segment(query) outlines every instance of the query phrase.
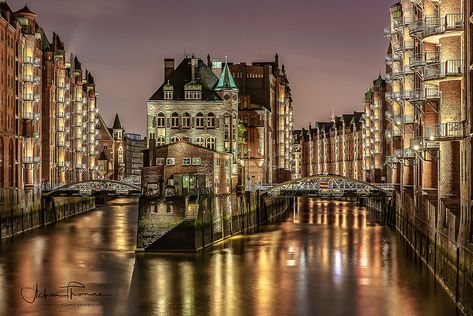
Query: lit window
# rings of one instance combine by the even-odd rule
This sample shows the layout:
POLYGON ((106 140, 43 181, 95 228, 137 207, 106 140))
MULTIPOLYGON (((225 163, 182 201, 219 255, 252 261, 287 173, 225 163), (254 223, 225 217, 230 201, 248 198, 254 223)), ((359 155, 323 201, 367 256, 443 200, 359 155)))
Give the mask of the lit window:
POLYGON ((159 146, 157 147, 165 145, 165 138, 164 136, 160 136, 156 138, 156 146, 159 146))
POLYGON ((182 120, 182 127, 185 128, 190 128, 191 117, 189 113, 184 113, 182 120))
POLYGON ((178 113, 174 112, 171 117, 171 127, 174 128, 179 128, 179 117, 178 113))
POLYGON ((197 145, 201 147, 205 147, 205 139, 202 137, 197 137, 196 140, 196 145, 197 145))
POLYGON ((196 166, 200 166, 201 164, 201 158, 199 157, 196 157, 192 158, 192 165, 196 166))
POLYGON ((169 100, 173 99, 173 91, 164 91, 164 98, 165 100, 169 100))
POLYGON ((165 117, 164 113, 159 113, 157 117, 156 123, 156 127, 160 128, 164 128, 165 126, 165 117))
POLYGON ((215 115, 213 113, 209 113, 208 116, 207 123, 208 121, 207 126, 209 128, 213 128, 217 127, 215 125, 215 115))
POLYGON ((157 166, 161 166, 165 164, 165 159, 163 158, 156 158, 156 164, 157 166))
POLYGON ((175 158, 166 158, 166 165, 169 166, 175 165, 175 158))
POLYGON ((192 159, 190 158, 183 158, 182 162, 183 166, 190 166, 192 161, 192 159))
POLYGON ((196 116, 196 128, 204 128, 204 115, 202 113, 198 113, 196 116))
POLYGON ((206 147, 212 150, 215 150, 216 148, 216 141, 214 137, 208 137, 207 140, 206 147))

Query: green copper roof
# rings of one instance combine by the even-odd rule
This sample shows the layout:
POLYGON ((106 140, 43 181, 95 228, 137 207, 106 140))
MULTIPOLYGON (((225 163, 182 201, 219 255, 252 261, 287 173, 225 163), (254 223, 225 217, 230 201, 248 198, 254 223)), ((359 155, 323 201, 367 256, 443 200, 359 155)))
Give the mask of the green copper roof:
POLYGON ((218 82, 215 88, 215 90, 234 89, 236 90, 237 88, 228 66, 228 62, 225 62, 225 65, 218 82))

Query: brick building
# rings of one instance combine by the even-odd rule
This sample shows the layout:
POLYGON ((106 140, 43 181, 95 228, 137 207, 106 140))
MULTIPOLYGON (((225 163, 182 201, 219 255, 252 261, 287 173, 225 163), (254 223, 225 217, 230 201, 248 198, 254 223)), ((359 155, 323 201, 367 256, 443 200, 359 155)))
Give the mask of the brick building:
POLYGON ((233 192, 231 180, 232 176, 232 169, 231 165, 233 157, 230 153, 220 152, 193 144, 183 140, 177 142, 156 147, 153 141, 150 144, 150 148, 144 151, 144 166, 142 172, 142 187, 145 193, 150 195, 171 196, 179 195, 177 196, 205 193, 223 194, 233 192))
POLYGON ((26 6, 20 10, 13 12, 5 1, 0 1, 0 89, 1 93, 0 114, 0 203, 4 210, 21 207, 25 209, 39 206, 41 186, 49 187, 92 178, 96 175, 95 125, 96 99, 94 78, 87 72, 83 73, 79 61, 72 57, 67 60, 64 44, 54 32, 51 41, 36 20, 36 14, 26 6))
POLYGON ((231 74, 227 63, 214 63, 211 68, 199 58, 189 54, 174 70, 174 59, 165 59, 164 75, 165 79, 163 83, 147 102, 147 131, 148 145, 154 143, 157 147, 177 142, 183 140, 220 153, 229 153, 231 174, 229 178, 233 190, 238 183, 239 161, 237 140, 238 106, 238 89, 231 74))

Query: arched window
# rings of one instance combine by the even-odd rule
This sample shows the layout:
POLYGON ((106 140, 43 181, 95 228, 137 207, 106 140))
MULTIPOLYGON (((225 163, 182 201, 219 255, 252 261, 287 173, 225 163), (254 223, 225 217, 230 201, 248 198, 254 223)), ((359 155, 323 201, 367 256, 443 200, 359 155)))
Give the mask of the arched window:
POLYGON ((165 126, 165 114, 161 112, 161 113, 158 114, 157 119, 156 126, 159 128, 164 128, 165 126))
POLYGON ((179 128, 179 114, 175 112, 173 114, 172 112, 171 121, 171 128, 179 128))
POLYGON ((207 117, 207 127, 210 128, 215 128, 215 115, 213 113, 209 113, 207 117))
POLYGON ((121 145, 118 149, 118 164, 122 164, 124 163, 123 154, 123 149, 121 145))
POLYGON ((196 143, 195 141, 196 145, 197 145, 201 147, 205 147, 205 138, 201 137, 197 137, 196 139, 196 143))
POLYGON ((196 116, 196 128, 204 128, 204 115, 202 113, 198 113, 196 116))
POLYGON ((165 137, 163 136, 158 136, 156 139, 156 146, 159 147, 165 145, 165 137))
POLYGON ((186 114, 185 112, 182 118, 182 127, 185 128, 190 128, 191 117, 190 114, 186 112, 186 114))
POLYGON ((171 143, 175 143, 181 140, 180 139, 180 138, 176 136, 173 136, 171 139, 171 143))
POLYGON ((213 150, 217 149, 216 148, 216 139, 213 137, 209 137, 207 138, 206 147, 213 150))

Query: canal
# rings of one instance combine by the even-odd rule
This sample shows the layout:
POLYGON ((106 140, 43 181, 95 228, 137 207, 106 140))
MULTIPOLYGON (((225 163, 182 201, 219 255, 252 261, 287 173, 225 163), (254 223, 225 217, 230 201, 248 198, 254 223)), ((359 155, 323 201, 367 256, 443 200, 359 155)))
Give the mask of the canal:
POLYGON ((457 315, 455 305, 426 269, 415 258, 407 246, 375 214, 348 202, 300 200, 296 211, 292 211, 281 224, 265 227, 258 234, 235 237, 199 254, 182 255, 134 254, 137 217, 137 201, 116 200, 96 210, 43 229, 30 232, 16 238, 2 241, 0 251, 0 315, 149 315, 427 315, 457 315))

